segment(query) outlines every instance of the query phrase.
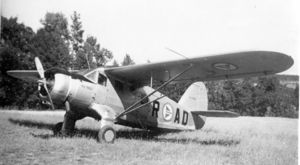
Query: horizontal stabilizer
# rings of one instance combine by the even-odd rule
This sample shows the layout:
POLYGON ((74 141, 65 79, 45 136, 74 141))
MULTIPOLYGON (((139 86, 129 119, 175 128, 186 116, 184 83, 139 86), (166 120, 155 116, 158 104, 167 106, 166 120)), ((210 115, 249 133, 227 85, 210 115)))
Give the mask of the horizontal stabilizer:
POLYGON ((194 111, 190 112, 193 114, 209 117, 228 117, 232 118, 235 117, 239 117, 239 114, 234 112, 229 111, 215 110, 209 110, 207 111, 194 111))

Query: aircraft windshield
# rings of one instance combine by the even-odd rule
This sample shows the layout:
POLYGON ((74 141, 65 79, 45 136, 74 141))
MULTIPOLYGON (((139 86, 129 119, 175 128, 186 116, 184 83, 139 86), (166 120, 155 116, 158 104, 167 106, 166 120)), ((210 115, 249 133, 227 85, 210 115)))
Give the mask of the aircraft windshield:
POLYGON ((97 71, 94 71, 86 75, 87 78, 94 82, 97 82, 97 71))
POLYGON ((92 81, 101 85, 102 85, 106 86, 107 80, 107 78, 96 70, 91 72, 90 72, 85 75, 85 77, 92 81))

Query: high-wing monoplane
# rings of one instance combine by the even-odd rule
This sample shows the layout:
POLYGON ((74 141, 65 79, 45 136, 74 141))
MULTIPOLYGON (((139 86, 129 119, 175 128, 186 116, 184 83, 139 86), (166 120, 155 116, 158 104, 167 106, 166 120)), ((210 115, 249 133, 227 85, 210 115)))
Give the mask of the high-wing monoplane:
POLYGON ((208 102, 207 91, 203 81, 230 79, 273 74, 284 71, 293 65, 293 58, 282 53, 266 51, 249 51, 233 53, 162 62, 116 67, 103 67, 91 70, 75 71, 68 71, 61 69, 52 69, 44 70, 39 58, 35 57, 35 62, 37 70, 13 70, 6 72, 13 77, 39 83, 38 88, 41 99, 49 103, 52 108, 60 106, 64 106, 66 111, 63 122, 56 124, 54 129, 54 133, 68 134, 74 130, 76 121, 86 117, 91 117, 101 122, 101 128, 98 135, 98 141, 111 143, 115 141, 116 135, 114 125, 117 124, 151 130, 194 130, 202 128, 205 123, 206 117, 236 117, 239 115, 230 111, 212 110, 208 110, 208 102), (184 93, 179 101, 175 102, 159 91, 167 85, 171 83, 176 83, 188 81, 194 81, 184 93), (163 84, 155 89, 151 87, 155 82, 159 82, 163 84))

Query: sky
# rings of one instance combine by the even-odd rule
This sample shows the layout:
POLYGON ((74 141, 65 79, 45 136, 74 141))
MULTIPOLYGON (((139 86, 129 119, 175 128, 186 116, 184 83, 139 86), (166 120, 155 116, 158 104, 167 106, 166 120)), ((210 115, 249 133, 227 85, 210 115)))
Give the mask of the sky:
POLYGON ((255 50, 277 51, 292 56, 295 62, 293 67, 282 73, 287 74, 298 74, 300 39, 299 26, 300 6, 298 0, 228 0, 224 1, 220 0, 89 0, 85 1, 73 0, 2 0, 0 9, 3 16, 8 17, 18 17, 19 22, 31 27, 35 31, 42 27, 40 21, 47 12, 61 12, 69 19, 69 23, 71 23, 70 17, 74 10, 80 13, 85 36, 91 35, 96 37, 101 46, 106 48, 112 51, 115 59, 120 63, 126 54, 129 54, 136 63, 146 63, 148 60, 152 62, 165 61, 183 58, 173 53, 165 48, 169 48, 188 57, 205 56, 233 52, 255 50))

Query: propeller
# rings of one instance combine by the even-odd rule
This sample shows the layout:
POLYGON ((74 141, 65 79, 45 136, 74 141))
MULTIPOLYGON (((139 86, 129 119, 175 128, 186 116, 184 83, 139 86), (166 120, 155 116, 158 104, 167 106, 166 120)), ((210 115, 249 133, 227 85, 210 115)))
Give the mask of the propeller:
POLYGON ((36 68, 39 74, 40 78, 40 80, 38 80, 39 86, 38 88, 40 91, 41 86, 39 85, 44 85, 43 86, 48 96, 49 102, 50 100, 51 108, 54 109, 54 107, 52 99, 47 86, 47 82, 45 76, 45 72, 43 68, 42 64, 38 57, 35 57, 35 62, 36 68))

